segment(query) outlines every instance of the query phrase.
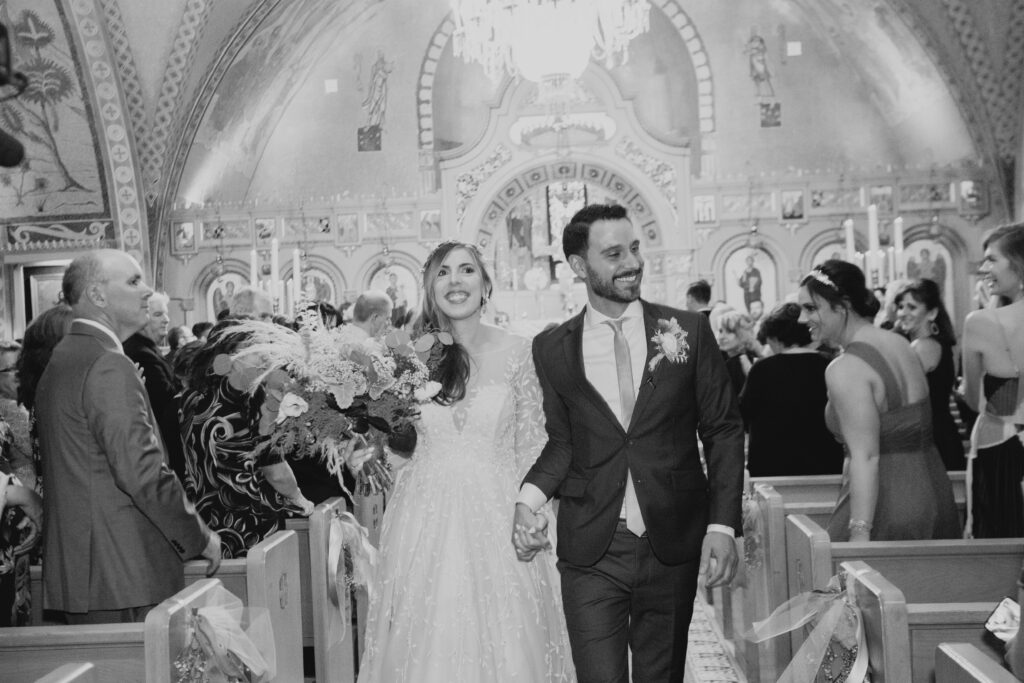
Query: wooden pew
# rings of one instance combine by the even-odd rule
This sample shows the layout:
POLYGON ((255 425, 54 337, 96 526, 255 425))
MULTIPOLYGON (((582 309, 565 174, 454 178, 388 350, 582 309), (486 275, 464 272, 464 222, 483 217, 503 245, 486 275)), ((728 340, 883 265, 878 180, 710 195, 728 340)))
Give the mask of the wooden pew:
POLYGON ((96 677, 96 667, 90 662, 84 663, 71 663, 63 665, 41 678, 37 679, 36 683, 101 683, 96 677))
POLYGON ((334 498, 316 506, 310 518, 309 535, 311 595, 314 607, 313 616, 315 659, 315 678, 318 683, 350 683, 355 680, 356 644, 353 631, 351 592, 347 588, 339 587, 336 596, 338 604, 333 603, 329 593, 329 573, 334 569, 328 567, 328 550, 331 521, 346 510, 345 500, 334 498))
MULTIPOLYGON (((992 651, 982 626, 1000 599, 1015 588, 1024 555, 1024 539, 999 539, 844 543, 831 543, 825 531, 805 517, 791 515, 787 520, 787 561, 791 595, 823 587, 844 560, 862 559, 901 591, 907 604, 908 626, 914 681, 930 681, 934 668, 936 647, 942 642, 961 641, 992 651)), ((793 650, 803 641, 803 634, 796 631, 791 634, 793 650)))
MULTIPOLYGON (((772 486, 782 497, 786 503, 795 503, 808 502, 812 503, 827 502, 834 504, 838 497, 841 483, 841 475, 813 475, 794 477, 752 477, 750 481, 752 485, 763 484, 772 486)), ((958 502, 966 499, 965 471, 950 471, 949 475, 953 486, 954 497, 958 502)))
POLYGON ((906 683, 911 680, 906 604, 900 591, 865 562, 843 562, 842 569, 847 572, 847 581, 852 583, 857 606, 861 611, 872 683, 906 683))
POLYGON ((188 648, 191 632, 188 623, 191 610, 208 606, 222 583, 217 579, 202 579, 188 586, 173 597, 163 602, 151 611, 145 620, 145 641, 144 660, 146 679, 149 683, 177 680, 177 673, 174 668, 174 661, 188 648))
POLYGON ((831 543, 826 531, 803 515, 789 515, 786 521, 788 579, 790 596, 824 586, 844 560, 863 560, 903 591, 909 603, 988 601, 998 601, 1015 588, 1024 557, 1024 538, 999 539, 849 542, 831 543))
POLYGON ((1017 683, 1018 679, 989 654, 984 652, 974 645, 963 643, 943 643, 938 646, 935 656, 935 683, 1017 683))
POLYGON ((303 671, 300 583, 302 579, 299 563, 299 537, 295 531, 280 531, 250 549, 246 558, 247 568, 246 584, 248 597, 247 607, 267 609, 273 626, 276 660, 276 672, 274 683, 303 683, 303 671))
POLYGON ((144 625, 140 623, 75 626, 40 626, 0 628, 0 667, 4 683, 29 683, 52 672, 54 668, 66 663, 92 662, 96 678, 101 681, 117 681, 121 683, 146 682, 144 655, 144 625))
POLYGON ((314 643, 313 626, 313 606, 310 577, 309 534, 309 518, 300 517, 286 519, 285 529, 296 532, 298 539, 299 551, 298 549, 299 569, 301 579, 300 586, 301 606, 301 631, 303 647, 313 647, 314 643))

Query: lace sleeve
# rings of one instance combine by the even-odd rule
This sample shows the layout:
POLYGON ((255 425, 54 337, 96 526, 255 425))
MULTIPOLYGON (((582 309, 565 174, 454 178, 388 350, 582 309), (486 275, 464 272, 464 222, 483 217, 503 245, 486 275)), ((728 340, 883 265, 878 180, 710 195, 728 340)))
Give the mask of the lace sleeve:
POLYGON ((517 351, 510 368, 510 378, 514 401, 514 454, 517 476, 520 481, 524 477, 539 455, 547 440, 542 393, 533 362, 531 341, 524 338, 521 350, 517 351))

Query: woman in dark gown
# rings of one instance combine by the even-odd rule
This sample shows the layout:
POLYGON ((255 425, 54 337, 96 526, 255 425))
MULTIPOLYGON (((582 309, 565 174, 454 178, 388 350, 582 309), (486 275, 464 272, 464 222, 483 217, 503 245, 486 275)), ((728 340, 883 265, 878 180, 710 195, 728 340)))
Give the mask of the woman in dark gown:
POLYGON ((966 466, 962 437, 950 410, 950 398, 956 378, 953 351, 956 341, 951 321, 942 301, 938 286, 933 280, 921 279, 907 284, 896 294, 897 318, 897 328, 911 340, 911 346, 921 360, 928 381, 934 440, 947 470, 963 470, 966 466))
POLYGON ((830 260, 814 268, 802 281, 798 297, 802 310, 801 320, 810 327, 812 338, 843 347, 843 351, 826 370, 829 403, 826 409, 826 422, 844 443, 847 453, 840 496, 828 526, 832 541, 903 540, 951 538, 960 537, 960 525, 950 482, 933 441, 927 383, 921 363, 905 338, 874 326, 872 320, 880 305, 867 287, 862 270, 844 261, 830 260))
POLYGON ((985 257, 981 267, 987 291, 1000 303, 999 307, 974 311, 967 316, 964 327, 963 350, 964 401, 980 414, 972 430, 969 499, 969 530, 975 538, 1016 537, 1024 536, 1024 513, 1021 486, 1024 470, 1024 383, 1022 379, 1024 352, 1020 339, 1024 338, 1024 223, 998 227, 984 241, 985 257))
POLYGON ((774 309, 763 321, 760 331, 773 351, 772 355, 755 363, 751 368, 741 395, 740 406, 749 436, 747 468, 751 476, 781 476, 835 474, 841 473, 843 462, 843 448, 824 424, 824 410, 827 398, 824 372, 830 360, 807 346, 812 342, 806 324, 799 322, 800 308, 796 303, 784 303, 774 309))

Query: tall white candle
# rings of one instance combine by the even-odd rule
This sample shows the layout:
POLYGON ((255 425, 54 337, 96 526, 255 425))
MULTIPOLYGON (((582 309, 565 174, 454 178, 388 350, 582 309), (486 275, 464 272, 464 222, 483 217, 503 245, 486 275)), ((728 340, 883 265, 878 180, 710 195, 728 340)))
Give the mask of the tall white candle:
POLYGON ((270 286, 270 294, 276 300, 279 296, 279 291, 278 287, 280 279, 279 260, 279 242, 277 238, 271 239, 271 263, 270 286))
POLYGON ((879 257, 880 242, 878 220, 877 207, 874 203, 868 206, 868 239, 867 264, 867 277, 869 286, 875 286, 879 284, 881 261, 879 257))
POLYGON ((842 223, 845 235, 846 253, 846 260, 851 263, 856 263, 856 249, 854 227, 854 222, 852 218, 847 218, 842 223))
POLYGON ((294 284, 296 280, 293 278, 287 282, 287 295, 289 315, 294 318, 297 312, 296 292, 294 284))
POLYGON ((290 286, 290 297, 292 302, 293 312, 297 313, 298 300, 297 299, 301 292, 301 253, 299 249, 294 249, 292 256, 292 276, 290 286))
POLYGON ((250 285, 255 288, 259 287, 258 274, 258 254, 256 249, 252 249, 250 255, 250 285))
POLYGON ((904 274, 904 268, 903 259, 904 249, 903 220, 901 216, 894 219, 893 228, 894 266, 895 273, 894 278, 902 278, 904 274))

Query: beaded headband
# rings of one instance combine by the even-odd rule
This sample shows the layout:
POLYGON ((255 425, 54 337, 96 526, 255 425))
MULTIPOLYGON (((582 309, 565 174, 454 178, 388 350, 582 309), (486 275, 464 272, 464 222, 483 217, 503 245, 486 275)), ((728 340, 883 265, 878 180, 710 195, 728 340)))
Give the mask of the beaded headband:
POLYGON ((824 285, 838 292, 839 290, 835 283, 823 272, 819 269, 815 268, 808 273, 808 277, 812 278, 824 285))
POLYGON ((483 255, 480 249, 476 244, 464 242, 457 240, 447 240, 437 245, 429 254, 420 268, 420 274, 425 273, 427 266, 435 257, 437 253, 443 249, 453 250, 456 248, 463 248, 475 254, 482 264, 484 260, 483 255))

